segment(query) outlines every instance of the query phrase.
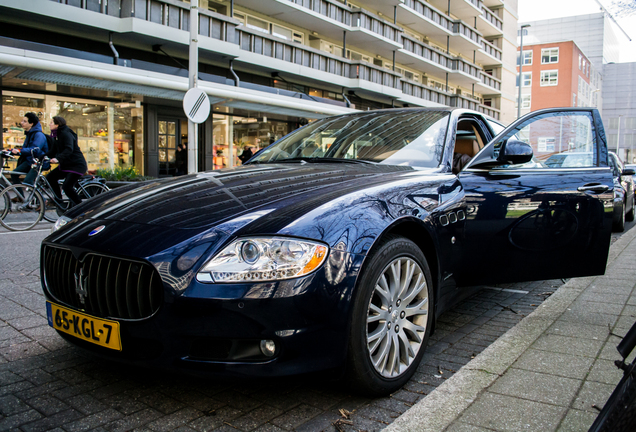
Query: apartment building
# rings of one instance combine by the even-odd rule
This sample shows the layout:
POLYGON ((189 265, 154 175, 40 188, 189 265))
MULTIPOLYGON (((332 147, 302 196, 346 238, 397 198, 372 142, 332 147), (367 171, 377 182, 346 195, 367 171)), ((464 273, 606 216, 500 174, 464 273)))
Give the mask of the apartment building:
POLYGON ((517 76, 517 90, 521 84, 521 114, 540 109, 555 107, 599 107, 598 93, 601 80, 601 75, 590 60, 574 41, 563 41, 559 42, 532 44, 523 46, 523 65, 521 77, 517 76))
MULTIPOLYGON (((266 0, 199 0, 199 86, 209 94, 213 111, 208 121, 199 126, 199 171, 234 166, 246 146, 256 151, 309 121, 330 115, 360 110, 409 106, 455 106, 479 110, 505 123, 514 119, 517 0, 266 0)), ((174 174, 175 149, 180 142, 187 142, 187 122, 180 103, 188 87, 187 72, 191 5, 187 0, 0 0, 0 87, 2 91, 3 147, 20 146, 23 135, 18 123, 26 111, 36 111, 46 122, 53 115, 63 115, 76 132, 91 169, 133 166, 146 175, 158 176, 174 174)))

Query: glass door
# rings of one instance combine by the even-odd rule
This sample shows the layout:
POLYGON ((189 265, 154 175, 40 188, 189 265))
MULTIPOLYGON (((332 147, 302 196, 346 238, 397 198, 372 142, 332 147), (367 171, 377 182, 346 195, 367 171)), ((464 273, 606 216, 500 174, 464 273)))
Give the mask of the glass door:
POLYGON ((166 176, 175 175, 177 170, 176 161, 176 149, 178 141, 177 137, 180 137, 180 123, 178 119, 159 119, 158 132, 159 167, 159 176, 166 176))

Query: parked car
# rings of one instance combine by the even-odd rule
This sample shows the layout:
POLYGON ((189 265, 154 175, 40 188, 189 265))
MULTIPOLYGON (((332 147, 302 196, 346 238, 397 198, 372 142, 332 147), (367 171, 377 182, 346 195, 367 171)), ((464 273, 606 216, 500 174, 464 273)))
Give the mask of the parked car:
POLYGON ((625 221, 633 221, 635 216, 634 182, 633 176, 635 173, 634 169, 625 167, 619 157, 613 152, 609 152, 609 160, 614 176, 614 192, 613 215, 613 230, 619 232, 625 231, 625 221))
POLYGON ((315 121, 277 141, 241 166, 118 188, 74 208, 58 220, 41 247, 41 270, 49 323, 63 338, 103 358, 134 365, 210 375, 279 376, 326 370, 347 381, 356 390, 373 396, 397 391, 415 373, 438 316, 473 291, 475 285, 595 275, 604 273, 611 235, 613 186, 600 114, 593 108, 571 108, 536 110, 503 129, 479 112, 448 108, 412 108, 359 112, 315 121), (531 163, 540 136, 550 136, 595 155, 585 167, 549 168, 531 163), (463 166, 453 175, 454 159, 462 159, 463 166))

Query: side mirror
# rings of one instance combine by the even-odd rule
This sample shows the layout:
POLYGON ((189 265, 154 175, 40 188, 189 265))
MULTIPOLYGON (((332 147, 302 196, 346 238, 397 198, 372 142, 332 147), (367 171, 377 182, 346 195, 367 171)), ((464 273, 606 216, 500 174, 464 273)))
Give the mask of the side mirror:
POLYGON ((528 143, 511 138, 504 143, 503 148, 500 152, 497 160, 503 164, 520 164, 532 161, 533 153, 532 147, 528 143))
POLYGON ((632 175, 632 176, 636 174, 636 171, 634 169, 630 168, 625 168, 622 173, 621 175, 626 175, 624 176, 632 175))

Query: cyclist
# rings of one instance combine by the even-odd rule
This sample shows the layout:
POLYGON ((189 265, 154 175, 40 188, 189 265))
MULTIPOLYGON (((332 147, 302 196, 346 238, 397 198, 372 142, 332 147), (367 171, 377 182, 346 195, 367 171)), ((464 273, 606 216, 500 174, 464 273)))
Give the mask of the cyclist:
MULTIPOLYGON (((18 172, 27 173, 23 183, 31 186, 33 185, 38 171, 30 168, 33 163, 33 157, 40 158, 49 151, 46 137, 42 131, 42 127, 36 114, 32 112, 27 112, 24 116, 21 122, 21 127, 24 128, 26 137, 21 149, 11 149, 12 154, 20 154, 16 167, 13 171, 18 172)), ((11 174, 11 180, 13 184, 20 184, 19 174, 11 174)))
POLYGON ((75 204, 79 204, 81 200, 74 188, 79 179, 87 172, 87 164, 83 154, 79 147, 76 133, 68 127, 64 118, 60 116, 54 116, 50 125, 51 135, 54 139, 54 143, 51 150, 47 154, 52 164, 60 163, 58 167, 50 171, 46 177, 52 189, 57 197, 61 199, 61 194, 58 180, 64 178, 63 189, 68 198, 75 204))

